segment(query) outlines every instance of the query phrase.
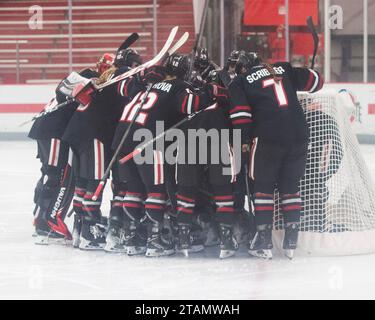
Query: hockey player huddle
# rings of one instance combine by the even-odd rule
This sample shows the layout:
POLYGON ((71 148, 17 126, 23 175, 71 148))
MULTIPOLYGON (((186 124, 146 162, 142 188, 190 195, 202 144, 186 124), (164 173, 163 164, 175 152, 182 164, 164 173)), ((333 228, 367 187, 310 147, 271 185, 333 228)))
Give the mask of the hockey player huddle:
POLYGON ((83 250, 103 250, 107 252, 156 257, 182 253, 186 255, 202 251, 208 246, 220 246, 220 259, 233 256, 241 244, 247 245, 250 256, 272 259, 272 237, 275 188, 279 191, 284 222, 285 236, 282 246, 287 256, 291 258, 297 246, 301 208, 299 182, 304 174, 307 156, 309 132, 304 114, 297 98, 297 91, 316 92, 322 88, 323 80, 317 71, 305 68, 293 68, 287 61, 269 65, 253 52, 233 51, 222 69, 210 61, 205 49, 199 49, 192 63, 191 57, 175 53, 164 57, 159 64, 140 69, 138 73, 110 85, 100 87, 118 76, 143 64, 142 58, 134 49, 126 48, 114 54, 107 53, 102 56, 95 69, 86 69, 65 78, 56 89, 55 105, 66 102, 64 106, 42 116, 35 121, 28 137, 37 140, 42 175, 35 190, 35 208, 34 213, 36 244, 47 244, 53 241, 72 241, 74 247, 83 250), (171 128, 178 128, 187 136, 189 130, 226 130, 231 133, 228 143, 191 143, 186 139, 178 139, 162 144, 158 143, 171 128), (105 180, 108 166, 111 170, 110 186, 113 194, 108 218, 101 215, 102 191, 99 187, 105 180), (202 152, 208 155, 205 163, 184 160, 193 153, 197 159, 202 152), (140 142, 136 137, 145 128, 151 133, 152 139, 140 142), (168 145, 173 143, 177 146, 172 156, 176 161, 166 161, 168 145), (65 217, 74 213, 74 224, 71 232, 64 222, 65 217), (212 148, 218 148, 222 157, 217 161, 210 156, 212 148), (163 123, 165 132, 159 137, 157 129, 158 123, 163 123), (146 162, 137 161, 146 153, 152 154, 146 162), (96 83, 92 88, 88 83, 96 83))

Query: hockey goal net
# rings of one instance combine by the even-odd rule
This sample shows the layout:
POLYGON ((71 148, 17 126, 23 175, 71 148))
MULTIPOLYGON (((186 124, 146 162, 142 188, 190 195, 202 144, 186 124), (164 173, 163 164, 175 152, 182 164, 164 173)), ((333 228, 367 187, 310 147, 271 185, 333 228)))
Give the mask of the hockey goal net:
MULTIPOLYGON (((371 175, 362 156, 358 141, 351 128, 352 112, 355 108, 347 92, 340 93, 334 90, 328 90, 313 94, 299 94, 299 98, 305 113, 310 130, 309 150, 305 175, 301 182, 302 213, 301 220, 301 230, 297 254, 304 255, 335 255, 358 254, 375 252, 375 190, 371 175)), ((274 220, 274 245, 280 247, 283 235, 283 218, 276 191, 275 198, 276 202, 274 220)))

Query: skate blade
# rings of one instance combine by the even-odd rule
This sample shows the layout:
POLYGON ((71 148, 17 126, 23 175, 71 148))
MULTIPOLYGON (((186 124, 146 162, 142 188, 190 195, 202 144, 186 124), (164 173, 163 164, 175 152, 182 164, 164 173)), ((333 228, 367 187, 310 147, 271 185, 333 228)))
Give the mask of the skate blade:
POLYGON ((106 246, 105 245, 104 250, 106 253, 121 254, 126 254, 127 252, 127 251, 124 247, 120 248, 122 247, 106 246))
POLYGON ((189 257, 189 253, 190 249, 180 249, 178 250, 177 251, 177 252, 182 254, 183 256, 187 258, 189 257))
POLYGON ((145 254, 146 250, 146 247, 125 247, 126 254, 129 256, 141 255, 145 254))
POLYGON ((272 255, 272 251, 270 250, 249 250, 248 253, 252 256, 260 258, 267 260, 271 260, 273 256, 272 255))
POLYGON ((205 249, 204 245, 192 245, 191 249, 188 251, 191 253, 198 253, 204 250, 205 249))
POLYGON ((85 251, 103 251, 104 249, 105 244, 91 245, 92 244, 88 241, 82 238, 80 240, 79 249, 85 251))
POLYGON ((45 246, 52 245, 60 245, 67 246, 71 244, 71 240, 69 240, 62 238, 53 238, 46 236, 37 235, 34 241, 34 244, 37 245, 45 246))
POLYGON ((285 256, 289 259, 292 260, 294 258, 294 254, 295 250, 293 249, 285 249, 284 252, 285 256))
POLYGON ((236 251, 234 250, 221 250, 220 253, 219 258, 222 259, 226 259, 230 257, 234 256, 236 251))
POLYGON ((73 248, 79 248, 80 244, 80 240, 78 239, 73 239, 73 243, 72 241, 73 248))
POLYGON ((154 257, 169 256, 175 254, 175 250, 173 249, 160 251, 157 249, 147 249, 146 254, 145 252, 146 257, 154 257))

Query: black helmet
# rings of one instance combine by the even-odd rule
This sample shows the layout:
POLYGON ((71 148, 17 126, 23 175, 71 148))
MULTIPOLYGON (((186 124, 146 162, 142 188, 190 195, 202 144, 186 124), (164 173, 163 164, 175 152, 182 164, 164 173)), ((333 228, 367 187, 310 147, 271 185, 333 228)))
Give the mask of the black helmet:
POLYGON ((207 48, 202 48, 197 52, 194 63, 194 67, 199 70, 205 70, 209 65, 210 64, 208 52, 207 48))
POLYGON ((229 64, 233 64, 237 63, 240 55, 240 51, 238 50, 233 50, 230 54, 227 60, 227 61, 229 64))
POLYGON ((128 49, 118 51, 116 55, 114 63, 115 67, 119 68, 124 66, 131 67, 135 61, 137 64, 142 64, 142 59, 138 52, 136 50, 128 48, 128 49))
POLYGON ((181 79, 185 77, 187 72, 189 68, 189 59, 186 55, 176 54, 172 54, 172 55, 168 57, 167 61, 165 63, 166 73, 170 75, 175 76, 181 79))
POLYGON ((256 52, 250 52, 240 51, 237 63, 236 62, 236 67, 235 72, 238 74, 242 73, 242 69, 245 68, 247 72, 253 67, 260 64, 261 60, 256 52))

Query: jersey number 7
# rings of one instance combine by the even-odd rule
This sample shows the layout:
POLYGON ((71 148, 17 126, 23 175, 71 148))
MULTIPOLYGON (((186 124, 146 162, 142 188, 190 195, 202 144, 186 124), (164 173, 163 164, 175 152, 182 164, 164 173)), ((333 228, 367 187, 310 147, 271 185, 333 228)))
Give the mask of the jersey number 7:
POLYGON ((272 86, 273 86, 276 97, 278 101, 280 107, 287 107, 288 105, 288 101, 283 84, 283 80, 275 81, 275 79, 266 79, 268 80, 264 80, 262 84, 264 89, 265 88, 272 86))
MULTIPOLYGON (((124 111, 120 119, 121 122, 132 122, 138 110, 141 106, 146 92, 139 92, 130 103, 125 106, 124 111)), ((158 95, 154 92, 149 92, 145 102, 142 107, 142 110, 139 114, 135 122, 141 125, 145 125, 148 117, 148 113, 142 111, 152 109, 158 98, 158 95)))

